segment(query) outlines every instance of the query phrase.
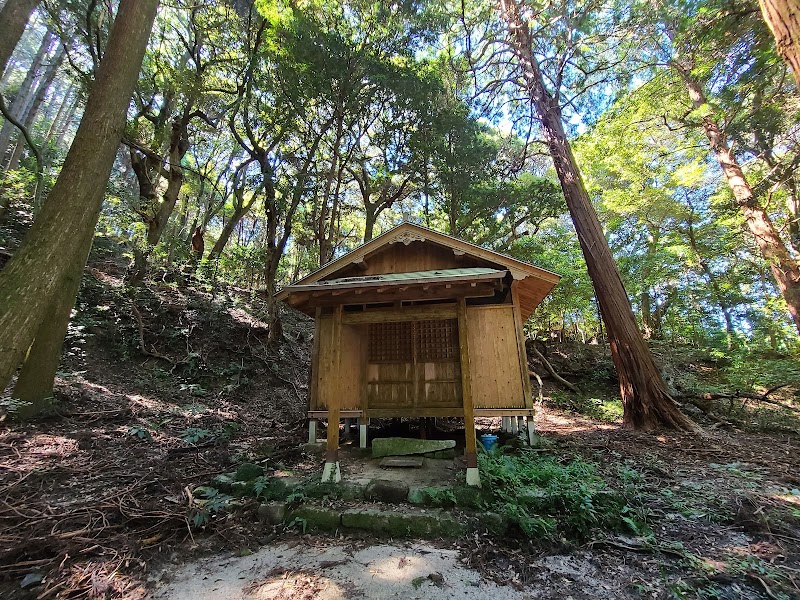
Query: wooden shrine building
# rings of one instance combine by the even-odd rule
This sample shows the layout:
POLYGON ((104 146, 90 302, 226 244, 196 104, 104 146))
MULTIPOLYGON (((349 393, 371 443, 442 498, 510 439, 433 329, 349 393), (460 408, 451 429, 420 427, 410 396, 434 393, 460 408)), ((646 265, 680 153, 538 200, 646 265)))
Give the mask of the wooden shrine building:
MULTIPOLYGON (((529 436, 533 436, 533 407, 522 325, 559 280, 558 274, 414 224, 403 223, 280 291, 276 298, 315 318, 310 395, 310 437, 316 439, 316 419, 325 418, 329 424, 338 424, 341 418, 359 418, 362 447, 366 446, 366 430, 369 417, 461 417, 465 418, 467 483, 478 485, 475 416, 515 417, 515 423, 527 417, 529 436)), ((339 426, 328 426, 324 481, 339 480, 339 426)))

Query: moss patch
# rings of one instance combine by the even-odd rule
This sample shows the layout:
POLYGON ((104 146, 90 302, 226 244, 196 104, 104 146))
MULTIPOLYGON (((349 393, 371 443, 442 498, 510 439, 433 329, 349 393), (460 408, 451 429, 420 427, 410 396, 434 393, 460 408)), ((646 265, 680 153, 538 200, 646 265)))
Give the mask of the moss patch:
POLYGON ((303 531, 335 531, 341 526, 341 515, 338 511, 306 505, 298 508, 290 513, 288 521, 300 525, 303 531))
POLYGON ((464 534, 466 530, 464 525, 451 517, 440 512, 423 513, 385 512, 374 509, 352 509, 342 512, 342 525, 349 528, 366 530, 386 534, 392 537, 458 537, 464 534))
POLYGON ((435 453, 455 448, 455 440, 424 440, 408 438, 377 438, 372 441, 372 456, 376 458, 388 456, 397 456, 435 453))

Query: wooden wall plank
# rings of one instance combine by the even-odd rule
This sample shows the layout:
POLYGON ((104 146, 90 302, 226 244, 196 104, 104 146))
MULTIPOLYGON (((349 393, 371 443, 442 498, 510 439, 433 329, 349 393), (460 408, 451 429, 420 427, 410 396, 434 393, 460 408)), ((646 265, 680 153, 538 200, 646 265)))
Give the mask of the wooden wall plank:
POLYGON ((476 306, 466 307, 469 321, 470 348, 472 353, 472 385, 474 408, 526 408, 520 371, 519 350, 512 304, 476 306))
POLYGON ((511 288, 511 293, 513 305, 513 312, 515 331, 518 347, 518 359, 519 361, 524 403, 527 408, 532 409, 533 404, 527 357, 523 325, 524 323, 521 314, 521 308, 519 283, 513 280, 511 288))
POLYGON ((413 242, 408 245, 401 243, 390 244, 382 248, 376 253, 365 258, 364 263, 356 264, 330 274, 327 278, 337 278, 349 276, 356 276, 457 268, 475 266, 486 266, 486 261, 471 257, 456 256, 451 249, 429 243, 413 242))
POLYGON ((318 393, 319 385, 319 363, 320 341, 321 336, 320 329, 320 322, 322 314, 322 308, 317 308, 315 317, 314 336, 312 350, 310 379, 309 390, 309 411, 316 410, 319 406, 319 397, 318 393))
POLYGON ((321 315, 318 319, 319 346, 318 359, 317 358, 318 367, 316 374, 316 380, 317 390, 315 402, 311 410, 327 410, 330 397, 333 391, 335 382, 332 378, 334 377, 331 361, 331 356, 333 352, 333 319, 331 315, 321 315))
POLYGON ((439 304, 433 305, 409 306, 399 309, 374 309, 361 312, 345 313, 343 317, 343 323, 350 324, 391 322, 402 322, 426 320, 456 319, 456 304, 439 304))

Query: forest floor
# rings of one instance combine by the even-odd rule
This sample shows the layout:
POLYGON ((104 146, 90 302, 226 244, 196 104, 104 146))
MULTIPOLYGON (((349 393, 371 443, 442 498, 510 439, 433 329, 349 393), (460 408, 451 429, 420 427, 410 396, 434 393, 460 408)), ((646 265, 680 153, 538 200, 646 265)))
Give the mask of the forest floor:
MULTIPOLYGON (((295 527, 267 526, 257 520, 255 499, 199 520, 192 490, 245 461, 260 462, 269 471, 309 476, 320 471, 320 458, 301 452, 312 326, 307 318, 291 312, 285 315, 285 340, 268 349, 261 300, 243 291, 161 282, 130 290, 122 284, 122 267, 111 261, 92 265, 83 286, 57 386, 57 415, 33 424, 0 423, 0 597, 7 598, 367 598, 390 597, 609 598, 800 598, 800 438, 790 410, 765 428, 763 411, 776 410, 747 399, 729 399, 726 414, 709 419, 696 410, 703 434, 640 434, 622 430, 608 355, 599 348, 572 343, 545 346, 554 365, 587 391, 578 398, 545 379, 544 403, 537 420, 546 454, 563 463, 578 458, 593 466, 611 486, 623 486, 636 503, 645 526, 633 531, 596 529, 579 539, 566 537, 533 540, 519 533, 506 536, 468 535, 454 542, 376 539, 360 534, 304 534, 295 527)), ((675 361, 675 349, 655 348, 661 359, 671 352, 668 377, 674 384, 690 380, 719 387, 717 366, 691 353, 675 361)), ((787 387, 770 397, 792 406, 795 388, 787 387)))

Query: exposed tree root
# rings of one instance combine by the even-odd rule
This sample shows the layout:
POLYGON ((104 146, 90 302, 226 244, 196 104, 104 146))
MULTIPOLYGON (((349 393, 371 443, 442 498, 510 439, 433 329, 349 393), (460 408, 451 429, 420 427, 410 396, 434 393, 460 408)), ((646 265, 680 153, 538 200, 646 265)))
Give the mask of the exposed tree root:
POLYGON ((579 388, 562 377, 557 373, 550 363, 538 349, 531 345, 531 349, 552 377, 559 383, 575 393, 579 394, 582 392, 579 388))

